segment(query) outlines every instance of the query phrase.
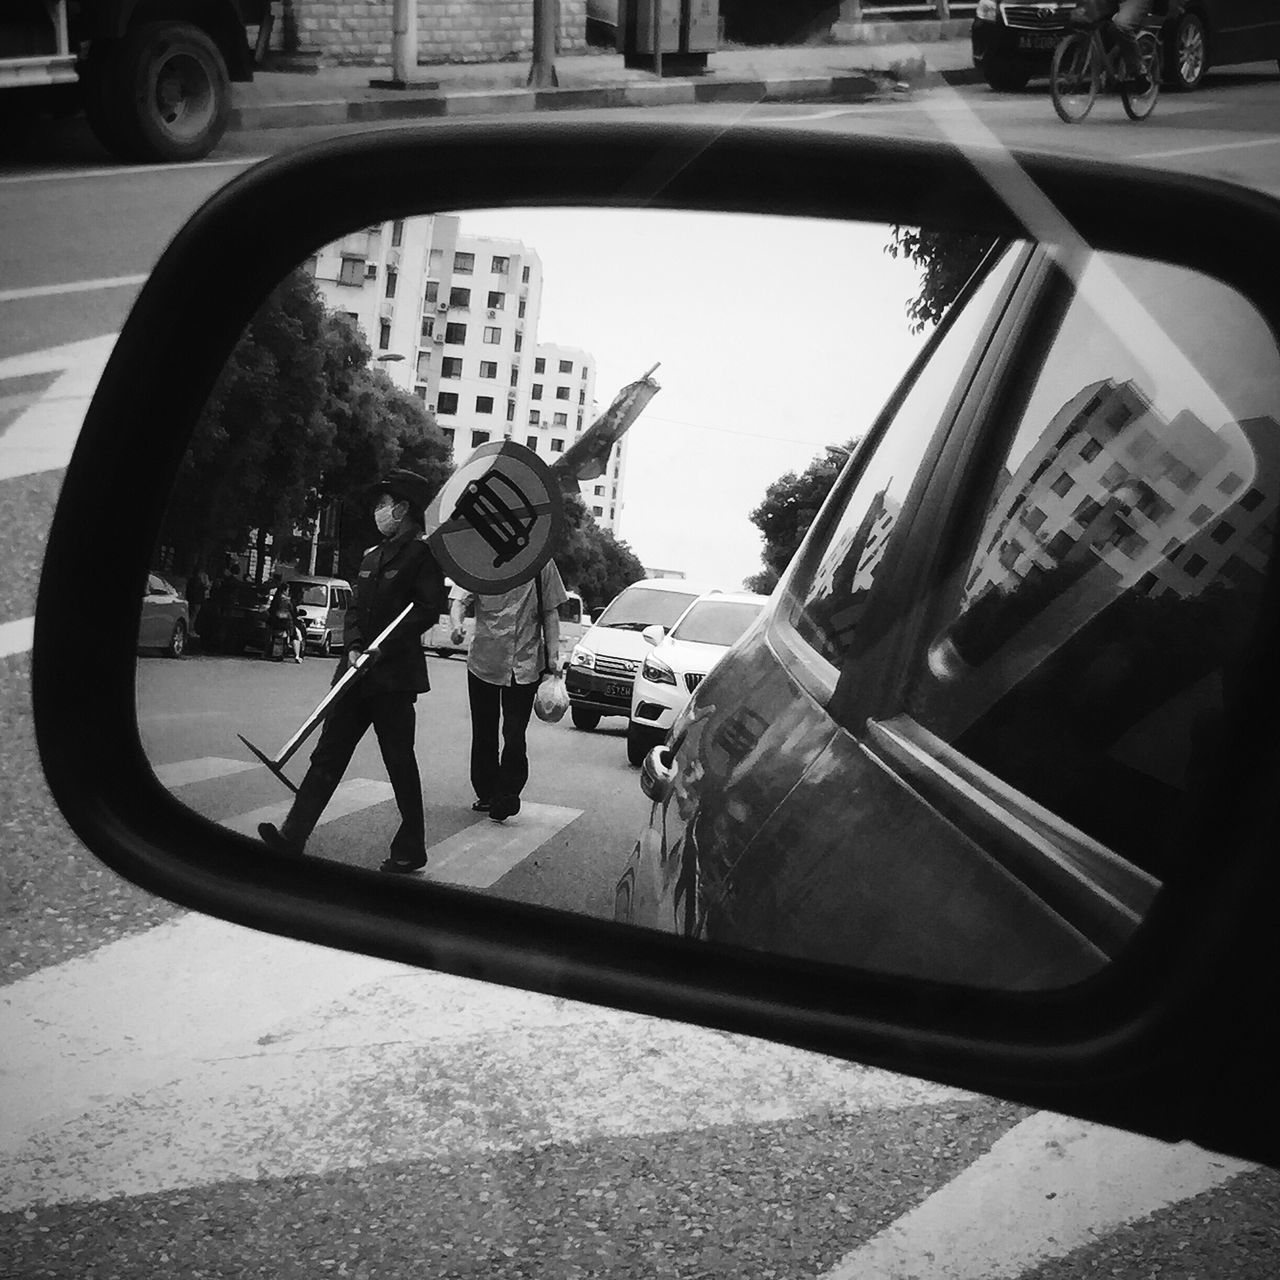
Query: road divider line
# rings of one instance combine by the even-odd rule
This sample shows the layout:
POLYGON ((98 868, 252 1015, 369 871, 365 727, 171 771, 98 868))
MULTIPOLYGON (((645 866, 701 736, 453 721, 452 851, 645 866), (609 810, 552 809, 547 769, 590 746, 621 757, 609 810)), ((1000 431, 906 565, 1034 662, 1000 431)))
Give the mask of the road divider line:
POLYGON ((219 757, 202 757, 152 766, 154 774, 164 787, 172 789, 261 768, 259 763, 219 757))
POLYGON ((488 888, 561 830, 579 817, 583 810, 529 802, 524 802, 519 814, 503 825, 487 820, 472 825, 432 847, 428 852, 428 874, 431 879, 461 887, 488 888))
POLYGON ((0 659, 29 651, 33 644, 34 617, 28 617, 0 624, 0 659))
POLYGON ((0 303, 128 287, 139 287, 148 278, 147 273, 133 275, 104 278, 4 290, 0 290, 0 303))

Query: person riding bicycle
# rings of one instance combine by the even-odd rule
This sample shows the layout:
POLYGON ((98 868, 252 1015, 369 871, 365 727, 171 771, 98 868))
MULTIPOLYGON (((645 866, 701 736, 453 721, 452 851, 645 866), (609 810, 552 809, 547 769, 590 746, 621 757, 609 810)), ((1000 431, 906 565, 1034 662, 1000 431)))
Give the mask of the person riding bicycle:
POLYGON ((1131 90, 1140 96, 1147 94, 1152 86, 1142 66, 1137 39, 1145 24, 1152 8, 1153 0, 1122 0, 1111 20, 1117 40, 1117 45, 1122 57, 1131 90))

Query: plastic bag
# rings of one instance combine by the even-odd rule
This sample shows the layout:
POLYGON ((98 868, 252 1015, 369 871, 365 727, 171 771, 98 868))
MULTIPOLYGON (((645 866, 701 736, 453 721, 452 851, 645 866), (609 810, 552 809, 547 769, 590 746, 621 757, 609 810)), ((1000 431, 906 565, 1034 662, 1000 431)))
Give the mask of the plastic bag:
POLYGON ((543 676, 535 697, 534 710, 540 720, 550 723, 556 723, 563 717, 570 705, 564 676, 558 673, 549 673, 543 676))

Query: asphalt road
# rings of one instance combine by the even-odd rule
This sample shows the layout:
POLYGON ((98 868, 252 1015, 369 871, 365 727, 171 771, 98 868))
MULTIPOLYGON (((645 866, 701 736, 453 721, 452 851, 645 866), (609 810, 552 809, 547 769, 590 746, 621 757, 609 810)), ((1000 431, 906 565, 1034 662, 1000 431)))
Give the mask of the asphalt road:
MULTIPOLYGON (((788 1049, 420 972, 247 933, 155 900, 105 872, 67 830, 44 789, 31 734, 24 627, 32 611, 43 539, 79 414, 141 278, 185 216, 251 159, 337 130, 235 135, 206 166, 122 171, 70 124, 0 157, 0 580, 0 886, 0 1276, 700 1276, 1211 1277, 1269 1280, 1280 1271, 1280 1177, 1186 1147, 1170 1147, 788 1049)), ((489 891, 607 915, 613 871, 644 815, 619 734, 536 725, 529 812, 507 825, 527 842, 510 845, 468 809, 461 663, 432 660, 434 691, 422 700, 420 740, 435 876, 489 891)), ((1223 74, 1195 97, 1163 100, 1152 121, 1132 127, 1109 102, 1075 130, 1057 123, 1043 90, 1005 97, 979 89, 930 93, 914 103, 699 109, 700 118, 768 120, 905 135, 984 126, 1007 145, 1047 145, 1220 176, 1280 194, 1279 82, 1270 74, 1223 74)), ((178 795, 218 820, 242 826, 283 800, 278 785, 248 764, 235 732, 275 746, 326 682, 327 666, 197 656, 140 663, 140 715, 156 766, 178 795)), ((313 854, 373 866, 395 817, 372 744, 354 761, 346 807, 316 833, 313 854)))

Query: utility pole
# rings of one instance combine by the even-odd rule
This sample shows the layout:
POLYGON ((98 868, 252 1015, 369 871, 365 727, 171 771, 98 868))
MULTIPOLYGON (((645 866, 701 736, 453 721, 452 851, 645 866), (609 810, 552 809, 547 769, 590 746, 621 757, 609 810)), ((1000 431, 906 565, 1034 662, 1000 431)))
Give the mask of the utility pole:
POLYGON ((417 5, 416 0, 394 0, 393 14, 392 63, 393 80, 401 85, 408 85, 416 76, 418 50, 417 5))
POLYGON ((555 66, 556 42, 559 23, 559 0, 533 0, 533 55, 527 84, 535 88, 547 88, 558 87, 558 78, 555 66))

